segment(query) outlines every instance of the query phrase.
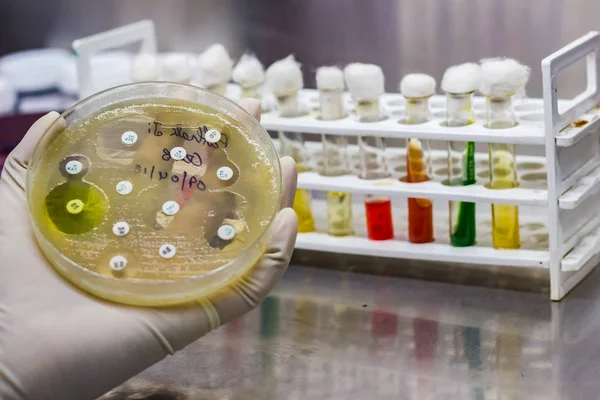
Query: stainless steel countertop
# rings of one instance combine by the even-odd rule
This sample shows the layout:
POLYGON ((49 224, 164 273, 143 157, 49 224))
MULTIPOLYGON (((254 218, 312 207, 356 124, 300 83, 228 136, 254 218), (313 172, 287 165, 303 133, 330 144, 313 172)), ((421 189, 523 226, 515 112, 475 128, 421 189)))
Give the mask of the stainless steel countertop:
POLYGON ((561 303, 551 303, 548 295, 298 267, 290 267, 283 280, 257 310, 208 335, 179 353, 154 366, 108 395, 106 399, 373 399, 486 399, 599 399, 600 320, 600 271, 596 271, 561 303))

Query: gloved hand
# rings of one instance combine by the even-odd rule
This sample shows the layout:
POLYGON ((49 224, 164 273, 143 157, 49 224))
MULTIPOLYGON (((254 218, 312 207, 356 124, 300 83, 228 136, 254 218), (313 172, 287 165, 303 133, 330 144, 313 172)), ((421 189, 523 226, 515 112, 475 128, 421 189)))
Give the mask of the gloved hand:
MULTIPOLYGON (((214 329, 255 308, 279 280, 289 263, 297 232, 297 217, 291 208, 296 187, 297 172, 294 161, 288 157, 281 158, 283 181, 282 209, 276 218, 267 251, 245 277, 211 297, 185 306, 152 309, 122 306, 97 299, 71 285, 54 271, 36 245, 31 229, 25 187, 28 160, 39 138, 57 117, 58 113, 50 113, 36 122, 6 161, 0 184, 0 323, 0 399, 52 399, 77 400, 94 399, 214 329)), ((256 118, 260 119, 260 104, 255 100, 244 100, 241 105, 256 118)))

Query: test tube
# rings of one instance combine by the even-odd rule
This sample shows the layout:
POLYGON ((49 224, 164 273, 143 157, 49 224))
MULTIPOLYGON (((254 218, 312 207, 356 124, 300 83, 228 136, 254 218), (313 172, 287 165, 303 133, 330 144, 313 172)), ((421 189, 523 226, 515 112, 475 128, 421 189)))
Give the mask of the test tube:
MULTIPOLYGON (((300 64, 295 61, 294 57, 291 55, 283 59, 275 62, 266 70, 266 77, 267 85, 277 98, 281 117, 291 117, 298 116, 300 112, 298 101, 298 92, 303 86, 303 79, 300 64)), ((312 170, 311 158, 305 146, 303 135, 299 132, 279 132, 278 136, 281 144, 281 155, 293 157, 296 162, 299 173, 312 170)), ((304 189, 297 189, 293 207, 299 218, 299 232, 314 232, 315 226, 311 210, 311 192, 304 189)))
MULTIPOLYGON (((320 96, 320 118, 324 120, 335 120, 344 118, 344 112, 342 98, 344 83, 343 71, 336 67, 322 67, 317 70, 316 81, 320 96)), ((328 233, 333 236, 348 236, 354 233, 353 226, 351 193, 338 191, 327 191, 328 233)), ((323 168, 321 173, 326 176, 339 176, 349 173, 347 146, 347 137, 340 135, 334 135, 322 134, 323 150, 323 168)))
POLYGON ((311 232, 315 231, 315 224, 311 208, 312 199, 312 195, 311 191, 304 189, 297 189, 295 195, 293 206, 293 208, 297 215, 298 219, 298 232, 302 233, 311 232))
POLYGON ((242 89, 242 98, 255 98, 260 100, 262 96, 262 89, 265 79, 265 74, 263 66, 257 58, 257 57, 249 53, 244 53, 233 70, 232 77, 234 81, 239 84, 242 89))
POLYGON ((283 117, 295 117, 301 115, 298 99, 298 92, 303 86, 303 78, 299 63, 295 59, 293 55, 289 56, 272 64, 266 71, 266 78, 268 87, 276 97, 280 116, 283 117))
MULTIPOLYGON (((291 157, 295 160, 297 167, 299 173, 312 171, 311 157, 305 145, 302 133, 298 132, 278 132, 278 136, 280 143, 280 152, 281 156, 287 156, 291 157)), ((310 191, 305 189, 297 189, 293 206, 293 208, 296 212, 299 221, 298 226, 299 232, 311 232, 315 230, 315 224, 311 209, 312 195, 310 191)))
MULTIPOLYGON (((380 121, 385 118, 380 111, 379 98, 384 92, 384 76, 380 67, 372 64, 366 64, 354 63, 347 66, 344 71, 346 83, 352 96, 356 103, 356 113, 360 122, 373 122, 380 121)), ((361 170, 360 177, 364 179, 379 179, 386 178, 390 176, 388 169, 385 151, 385 142, 384 138, 376 136, 362 136, 358 138, 360 164, 361 170)))
POLYGON ((366 195, 365 198, 365 211, 367 226, 367 232, 370 240, 389 240, 394 238, 394 232, 392 216, 392 203, 390 198, 384 196, 366 195))
POLYGON ((320 113, 320 118, 324 120, 335 120, 344 118, 344 113, 342 97, 344 86, 344 78, 342 70, 340 68, 333 66, 328 67, 322 67, 317 70, 316 79, 317 88, 319 91, 320 113))
MULTIPOLYGON (((441 87, 446 93, 446 125, 452 127, 467 126, 474 122, 474 115, 472 107, 472 96, 479 86, 480 68, 478 64, 469 63, 449 67, 443 76, 441 87)), ((476 184, 475 165, 475 142, 466 142, 448 141, 448 185, 455 186, 464 186, 476 184), (455 174, 455 161, 459 161, 459 174, 455 174)), ((450 241, 454 247, 464 247, 474 245, 476 240, 476 207, 474 202, 465 202, 449 201, 450 241)))
POLYGON ((233 62, 223 44, 213 44, 202 53, 198 57, 197 61, 196 78, 199 84, 213 92, 223 96, 226 94, 227 86, 232 74, 233 62))
MULTIPOLYGON (((422 124, 430 120, 429 99, 434 94, 436 82, 434 78, 425 74, 407 74, 400 83, 400 90, 406 101, 406 116, 399 122, 407 124, 422 124)), ((408 231, 409 241, 413 243, 427 243, 433 241, 433 205, 431 199, 408 198, 408 231)), ((428 181, 431 175, 430 144, 428 140, 422 140, 410 137, 407 141, 407 150, 406 154, 407 164, 407 175, 406 179, 408 183, 416 183, 428 181)))
POLYGON ((327 191, 327 206, 328 228, 328 233, 333 236, 349 236, 354 234, 353 223, 351 193, 339 191, 327 191))
POLYGON ((131 73, 131 77, 134 82, 155 81, 159 79, 160 75, 160 66, 156 54, 148 53, 140 53, 133 58, 131 73))
MULTIPOLYGON (((507 129, 517 125, 517 120, 513 108, 512 99, 515 94, 523 92, 529 77, 530 69, 514 60, 510 59, 489 59, 481 61, 481 77, 480 90, 486 97, 486 127, 490 129, 507 129)), ((518 186, 518 180, 515 145, 503 143, 488 143, 490 177, 489 188, 495 190, 511 189, 518 186)), ((493 246, 498 249, 518 249, 520 245, 520 237, 518 207, 513 205, 497 204, 492 204, 492 232, 493 246)))
POLYGON ((191 73, 189 63, 188 56, 184 54, 168 54, 164 57, 162 69, 163 69, 163 79, 170 82, 184 83, 185 84, 189 83, 191 79, 191 73))
MULTIPOLYGON (((384 119, 379 107, 379 98, 384 92, 384 73, 378 65, 354 63, 348 65, 344 70, 345 80, 351 95, 356 103, 356 112, 360 122, 374 122, 384 119)), ((382 137, 372 136, 360 136, 358 140, 360 164, 361 169, 360 177, 364 179, 382 179, 390 176, 385 153, 385 142, 382 137)), ((394 238, 391 201, 388 197, 366 195, 365 204, 367 228, 369 238, 373 240, 386 240, 394 238)))

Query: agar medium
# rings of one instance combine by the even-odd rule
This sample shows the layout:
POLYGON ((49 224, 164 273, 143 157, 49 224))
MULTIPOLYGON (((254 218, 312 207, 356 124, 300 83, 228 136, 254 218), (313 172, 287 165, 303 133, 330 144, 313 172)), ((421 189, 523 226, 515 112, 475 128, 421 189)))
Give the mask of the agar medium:
POLYGON ((279 160, 269 136, 259 123, 236 104, 207 90, 181 84, 162 82, 146 82, 120 86, 97 94, 81 101, 55 121, 39 142, 30 161, 27 188, 33 230, 40 248, 57 271, 76 286, 103 299, 132 305, 163 306, 195 300, 214 293, 243 275, 262 255, 266 247, 271 224, 280 207, 281 179, 279 160))

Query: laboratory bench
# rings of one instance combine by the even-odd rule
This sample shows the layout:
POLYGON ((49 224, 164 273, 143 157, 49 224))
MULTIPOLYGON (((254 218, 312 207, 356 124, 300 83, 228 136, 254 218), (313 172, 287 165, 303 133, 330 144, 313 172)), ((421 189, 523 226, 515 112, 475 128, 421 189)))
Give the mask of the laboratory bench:
MULTIPOLYGON (((600 271, 596 270, 559 304, 551 302, 539 283, 508 289, 476 286, 465 280, 461 284, 357 272, 292 265, 268 298, 256 310, 200 339, 175 355, 167 358, 103 397, 102 400, 131 399, 362 399, 462 399, 486 400, 497 399, 598 399, 600 362, 600 271)), ((535 281, 536 277, 522 277, 527 281, 535 281)))

